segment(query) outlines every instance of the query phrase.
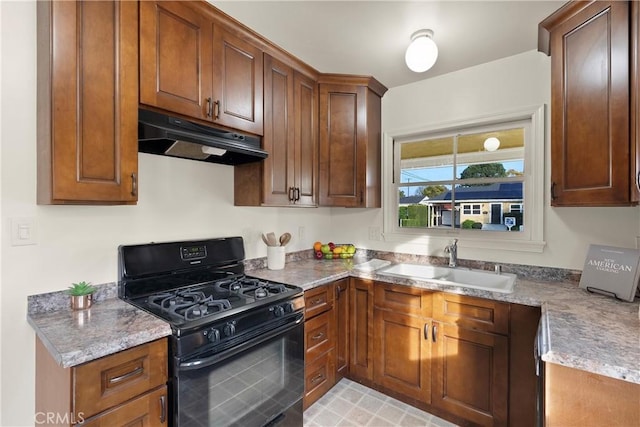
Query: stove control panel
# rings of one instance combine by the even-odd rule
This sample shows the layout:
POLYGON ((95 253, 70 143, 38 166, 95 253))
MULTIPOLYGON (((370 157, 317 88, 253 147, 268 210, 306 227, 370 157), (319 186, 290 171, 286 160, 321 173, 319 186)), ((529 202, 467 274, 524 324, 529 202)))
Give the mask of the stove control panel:
POLYGON ((180 251, 181 249, 181 256, 182 260, 187 261, 196 260, 206 258, 207 254, 206 246, 202 245, 196 245, 192 246, 181 246, 180 251))

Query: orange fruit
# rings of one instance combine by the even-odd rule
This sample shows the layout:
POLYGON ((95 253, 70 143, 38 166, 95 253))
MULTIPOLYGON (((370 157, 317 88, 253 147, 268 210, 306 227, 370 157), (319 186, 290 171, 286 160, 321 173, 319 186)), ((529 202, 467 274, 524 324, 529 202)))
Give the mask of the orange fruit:
POLYGON ((313 245, 314 252, 315 251, 320 251, 321 249, 322 243, 318 241, 316 241, 313 245))

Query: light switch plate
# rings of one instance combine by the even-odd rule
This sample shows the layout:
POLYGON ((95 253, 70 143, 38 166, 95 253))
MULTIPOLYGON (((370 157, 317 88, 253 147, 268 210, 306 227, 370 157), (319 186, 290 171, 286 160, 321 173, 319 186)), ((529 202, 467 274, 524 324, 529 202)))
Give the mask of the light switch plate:
POLYGON ((375 241, 379 241, 380 239, 380 227, 378 227, 372 226, 371 228, 370 226, 368 230, 369 234, 369 240, 375 241))
POLYGON ((34 245, 37 244, 37 227, 35 217, 25 217, 21 218, 11 218, 11 242, 12 246, 34 245))

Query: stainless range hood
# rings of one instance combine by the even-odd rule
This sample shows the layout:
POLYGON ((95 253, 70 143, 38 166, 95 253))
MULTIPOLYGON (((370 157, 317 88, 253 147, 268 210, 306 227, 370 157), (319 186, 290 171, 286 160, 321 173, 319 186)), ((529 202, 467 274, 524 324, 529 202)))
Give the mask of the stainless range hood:
POLYGON ((267 157, 268 153, 261 149, 261 141, 259 137, 237 133, 202 125, 194 122, 139 108, 139 125, 138 129, 139 147, 139 152, 169 156, 201 161, 231 165, 260 161, 267 157))

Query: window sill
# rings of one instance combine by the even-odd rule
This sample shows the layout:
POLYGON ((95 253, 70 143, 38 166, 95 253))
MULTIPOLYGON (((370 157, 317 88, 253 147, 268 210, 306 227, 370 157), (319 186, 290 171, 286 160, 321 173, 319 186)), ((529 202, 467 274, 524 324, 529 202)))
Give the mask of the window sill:
POLYGON ((387 232, 383 233, 384 241, 416 244, 424 244, 435 243, 439 246, 447 245, 453 237, 460 239, 457 246, 467 248, 512 251, 535 253, 542 253, 546 245, 545 241, 514 239, 500 239, 482 238, 475 236, 463 236, 458 232, 449 232, 445 234, 428 236, 422 235, 415 235, 407 233, 387 232))

